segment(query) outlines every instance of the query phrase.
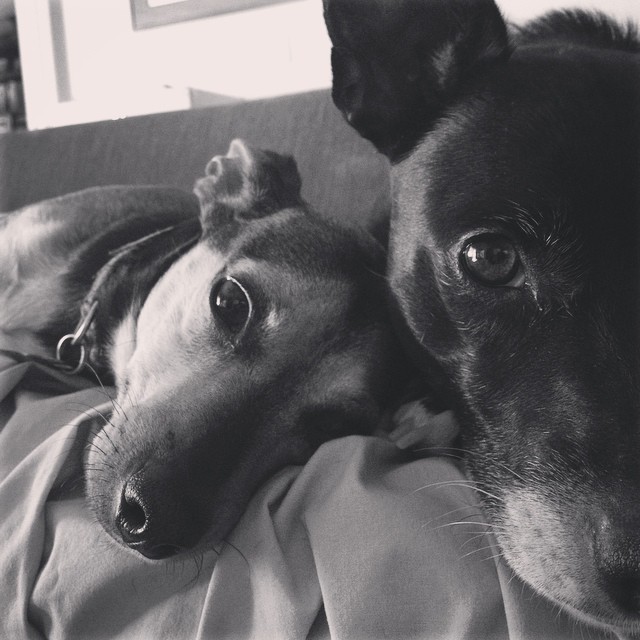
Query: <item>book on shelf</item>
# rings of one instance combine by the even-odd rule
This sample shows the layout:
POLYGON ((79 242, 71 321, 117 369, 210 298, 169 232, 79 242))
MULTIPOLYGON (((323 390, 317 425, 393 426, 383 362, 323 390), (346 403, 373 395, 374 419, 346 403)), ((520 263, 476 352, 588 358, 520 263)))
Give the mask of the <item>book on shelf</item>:
POLYGON ((0 134, 8 133, 14 129, 13 124, 13 119, 11 113, 0 113, 0 134))
POLYGON ((19 59, 6 56, 0 56, 0 133, 5 133, 16 128, 21 128, 25 126, 25 108, 19 61, 19 59))

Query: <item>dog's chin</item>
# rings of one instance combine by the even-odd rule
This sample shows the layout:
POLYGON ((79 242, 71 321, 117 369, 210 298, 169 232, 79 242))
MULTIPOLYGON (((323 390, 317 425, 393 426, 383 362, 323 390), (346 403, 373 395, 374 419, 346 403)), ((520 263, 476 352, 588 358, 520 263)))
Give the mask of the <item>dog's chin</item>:
POLYGON ((496 537, 504 558, 512 570, 537 593, 549 600, 571 616, 591 626, 615 633, 618 638, 640 638, 640 611, 636 614, 623 612, 599 586, 597 571, 593 565, 584 533, 579 532, 581 521, 579 507, 574 506, 575 511, 569 514, 570 506, 562 511, 547 498, 534 491, 521 489, 509 492, 504 496, 502 509, 493 509, 492 520, 496 525, 496 537))
POLYGON ((550 598, 553 602, 570 616, 586 624, 610 633, 613 632, 618 640, 638 640, 640 637, 640 619, 636 621, 632 621, 606 616, 595 616, 578 609, 572 605, 550 598))

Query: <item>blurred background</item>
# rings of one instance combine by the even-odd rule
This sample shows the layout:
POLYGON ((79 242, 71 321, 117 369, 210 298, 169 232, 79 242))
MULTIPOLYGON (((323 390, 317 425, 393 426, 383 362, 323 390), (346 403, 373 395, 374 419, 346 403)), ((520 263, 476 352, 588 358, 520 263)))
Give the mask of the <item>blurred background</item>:
MULTIPOLYGON (((274 96, 330 87, 329 42, 324 29, 321 0, 0 0, 0 133, 25 126, 35 129, 274 96)), ((520 22, 551 8, 583 7, 601 9, 619 18, 640 21, 639 0, 568 0, 564 3, 541 0, 503 0, 498 2, 508 20, 520 22)))

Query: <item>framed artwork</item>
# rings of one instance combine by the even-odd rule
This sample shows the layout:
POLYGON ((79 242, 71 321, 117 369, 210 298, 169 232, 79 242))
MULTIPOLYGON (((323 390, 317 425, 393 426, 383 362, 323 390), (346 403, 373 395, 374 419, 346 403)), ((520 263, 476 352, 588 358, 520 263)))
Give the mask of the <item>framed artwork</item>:
POLYGON ((131 0, 131 6, 133 26, 135 30, 150 28, 190 20, 249 9, 284 2, 292 0, 131 0))

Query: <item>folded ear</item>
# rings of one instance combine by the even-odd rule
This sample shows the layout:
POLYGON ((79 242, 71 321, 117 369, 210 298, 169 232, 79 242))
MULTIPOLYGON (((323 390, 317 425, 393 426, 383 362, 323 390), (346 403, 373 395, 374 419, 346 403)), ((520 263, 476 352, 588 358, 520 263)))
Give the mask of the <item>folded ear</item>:
POLYGON ((493 0, 323 0, 325 20, 332 43, 333 99, 349 123, 380 150, 392 159, 410 150, 420 136, 426 132, 468 78, 485 66, 507 58, 508 52, 507 28, 493 0))
POLYGON ((237 139, 232 141, 226 156, 214 156, 206 166, 206 176, 197 181, 194 190, 200 202, 201 210, 201 221, 204 230, 213 229, 219 233, 221 225, 227 222, 260 218, 282 209, 301 205, 301 181, 295 161, 292 157, 265 150, 253 148, 241 140, 237 139))

